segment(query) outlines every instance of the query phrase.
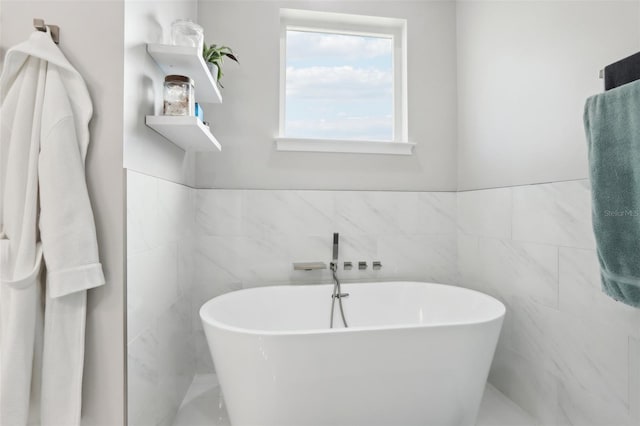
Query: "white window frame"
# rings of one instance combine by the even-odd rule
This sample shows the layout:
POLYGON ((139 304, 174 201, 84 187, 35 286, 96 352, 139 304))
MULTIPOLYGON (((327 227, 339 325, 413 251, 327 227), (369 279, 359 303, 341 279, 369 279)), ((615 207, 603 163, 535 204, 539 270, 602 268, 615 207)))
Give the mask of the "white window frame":
POLYGON ((276 139, 276 150, 282 151, 332 152, 411 155, 416 144, 408 142, 407 70, 407 23, 405 19, 335 13, 293 9, 280 9, 280 71, 279 110, 279 133, 276 139), (285 136, 286 92, 286 72, 287 30, 295 30, 391 38, 393 43, 393 141, 345 140, 293 138, 285 136))

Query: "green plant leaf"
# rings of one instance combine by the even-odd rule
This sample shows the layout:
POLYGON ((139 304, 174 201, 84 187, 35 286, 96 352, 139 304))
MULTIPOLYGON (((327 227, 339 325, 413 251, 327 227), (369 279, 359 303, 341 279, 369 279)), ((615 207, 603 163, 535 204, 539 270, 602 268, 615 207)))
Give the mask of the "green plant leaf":
POLYGON ((217 84, 222 88, 225 88, 220 82, 224 74, 223 75, 222 67, 224 63, 224 58, 227 57, 239 64, 239 60, 235 55, 230 47, 226 46, 219 46, 215 44, 208 45, 207 47, 206 42, 203 46, 203 52, 202 54, 205 61, 214 64, 218 67, 218 71, 216 77, 217 84))
POLYGON ((238 59, 237 58, 234 54, 230 53, 228 53, 225 55, 237 63, 239 63, 238 59))

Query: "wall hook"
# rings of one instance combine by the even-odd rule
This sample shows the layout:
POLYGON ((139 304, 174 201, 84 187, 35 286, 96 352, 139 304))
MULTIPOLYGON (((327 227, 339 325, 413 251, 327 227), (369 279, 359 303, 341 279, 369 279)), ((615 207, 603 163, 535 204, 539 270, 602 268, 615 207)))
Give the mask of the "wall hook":
POLYGON ((39 31, 46 32, 48 27, 50 31, 51 37, 55 44, 59 44, 59 40, 60 30, 59 26, 55 25, 47 25, 43 19, 33 18, 33 24, 34 28, 39 31))

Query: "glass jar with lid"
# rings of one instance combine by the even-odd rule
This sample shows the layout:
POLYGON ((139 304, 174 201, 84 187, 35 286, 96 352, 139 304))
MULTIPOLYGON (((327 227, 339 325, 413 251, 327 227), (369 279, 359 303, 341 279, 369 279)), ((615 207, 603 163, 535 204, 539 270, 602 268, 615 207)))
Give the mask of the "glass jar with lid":
POLYGON ((163 114, 173 116, 195 116, 194 82, 190 77, 179 75, 169 75, 165 77, 163 94, 164 95, 163 114))

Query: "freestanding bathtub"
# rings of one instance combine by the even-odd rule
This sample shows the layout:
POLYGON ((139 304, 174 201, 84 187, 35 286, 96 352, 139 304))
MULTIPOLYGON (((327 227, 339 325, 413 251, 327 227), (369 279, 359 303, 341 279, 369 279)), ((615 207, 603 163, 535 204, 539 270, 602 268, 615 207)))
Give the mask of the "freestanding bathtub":
MULTIPOLYGON (((234 426, 362 425, 427 426, 474 425, 505 312, 504 304, 479 292, 452 286, 417 282, 372 283, 342 284, 342 291, 351 294, 342 300, 349 328, 328 328, 332 285, 279 286, 255 288, 232 292, 212 299, 202 306, 200 314, 231 421, 234 426)), ((337 311, 335 324, 342 326, 337 311)))

